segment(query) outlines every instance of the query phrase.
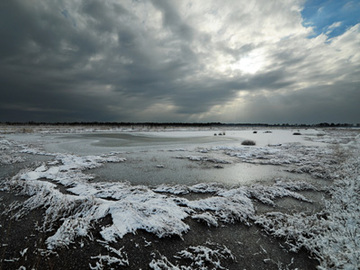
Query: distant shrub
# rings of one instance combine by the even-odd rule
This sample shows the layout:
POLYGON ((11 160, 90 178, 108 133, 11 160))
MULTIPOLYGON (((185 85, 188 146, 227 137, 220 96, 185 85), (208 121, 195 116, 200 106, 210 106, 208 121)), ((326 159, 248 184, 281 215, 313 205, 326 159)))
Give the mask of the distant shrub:
POLYGON ((263 133, 272 133, 272 131, 266 131, 263 133))
POLYGON ((299 132, 294 132, 293 135, 301 135, 301 133, 299 132))
POLYGON ((255 141, 251 140, 246 140, 241 143, 243 145, 256 145, 255 141))

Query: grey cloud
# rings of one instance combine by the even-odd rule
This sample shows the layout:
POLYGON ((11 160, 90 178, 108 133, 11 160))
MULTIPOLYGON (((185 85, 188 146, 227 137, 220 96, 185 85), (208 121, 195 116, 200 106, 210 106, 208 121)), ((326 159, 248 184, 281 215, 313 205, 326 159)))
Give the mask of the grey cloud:
MULTIPOLYGON (((155 1, 154 5, 163 12, 164 23, 173 30, 174 36, 169 39, 180 38, 182 45, 175 54, 165 55, 159 45, 166 46, 151 38, 151 33, 144 33, 135 23, 136 18, 129 15, 126 10, 118 5, 119 13, 113 13, 111 6, 102 2, 86 2, 81 9, 89 26, 83 30, 77 21, 76 27, 68 21, 74 11, 68 10, 66 17, 61 13, 62 9, 54 5, 47 9, 39 9, 36 15, 33 7, 27 6, 23 7, 20 2, 14 1, 12 5, 7 7, 21 20, 8 20, 9 29, 13 28, 21 22, 27 22, 28 29, 21 28, 17 33, 21 39, 17 42, 22 45, 13 53, 2 49, 9 61, 19 64, 14 66, 14 70, 9 74, 10 65, 3 65, 1 69, 7 78, 0 74, 2 81, 9 81, 4 92, 19 92, 18 97, 13 95, 3 102, 17 102, 21 104, 28 103, 30 107, 38 107, 42 102, 53 107, 62 107, 80 112, 88 110, 87 106, 80 106, 76 109, 76 104, 91 103, 92 99, 87 96, 86 90, 82 85, 92 84, 99 85, 99 94, 97 98, 108 99, 100 94, 102 85, 109 84, 126 98, 138 98, 141 107, 148 106, 160 99, 170 99, 179 107, 179 111, 191 111, 200 112, 227 98, 229 91, 219 86, 209 86, 206 82, 188 86, 184 80, 197 72, 198 66, 197 57, 187 43, 182 43, 182 38, 192 39, 192 30, 182 22, 174 9, 167 2, 155 1), (118 44, 106 45, 105 32, 109 32, 117 36, 118 44), (114 16, 129 16, 130 23, 118 25, 114 16), (98 54, 103 58, 91 64, 90 58, 98 54), (26 92, 31 92, 34 98, 25 100, 26 92), (129 59, 129 63, 123 63, 119 60, 121 56, 129 59), (28 51, 31 43, 37 48, 32 52, 28 51), (193 102, 201 99, 200 106, 193 106, 193 102), (62 48, 62 44, 67 44, 69 51, 62 48), (24 83, 17 84, 19 80, 24 83), (81 97, 84 101, 80 103, 81 97)), ((118 107, 123 106, 124 100, 118 100, 118 107)), ((14 39, 7 41, 11 44, 16 43, 14 39)), ((101 106, 106 111, 105 101, 101 106)))
POLYGON ((249 89, 268 89, 277 90, 283 88, 287 86, 291 86, 294 82, 289 80, 287 77, 287 73, 283 70, 282 69, 278 69, 274 71, 264 72, 257 74, 251 77, 249 84, 249 89))
POLYGON ((105 2, 93 0, 89 1, 85 1, 80 11, 82 14, 86 15, 88 25, 91 25, 91 28, 95 28, 99 33, 106 32, 113 32, 117 25, 113 20, 114 16, 125 17, 131 17, 130 13, 118 3, 105 2))
POLYGON ((283 123, 299 123, 311 124, 323 122, 332 122, 339 123, 344 122, 355 123, 359 123, 360 108, 357 103, 360 99, 360 87, 357 83, 339 82, 338 84, 332 85, 325 85, 307 88, 297 91, 279 95, 266 97, 261 95, 255 96, 252 99, 247 105, 246 110, 250 116, 250 120, 254 122, 259 122, 278 123, 281 118, 283 123))
POLYGON ((241 57, 245 55, 255 49, 256 47, 255 45, 250 43, 248 44, 242 45, 238 48, 230 48, 226 43, 222 42, 218 44, 217 43, 217 48, 222 51, 226 54, 231 55, 234 59, 238 60, 241 57))
POLYGON ((175 36, 183 40, 186 40, 190 41, 193 39, 194 35, 195 34, 193 29, 183 21, 176 10, 171 4, 171 2, 164 0, 152 0, 153 5, 159 9, 162 12, 163 16, 163 26, 166 28, 172 29, 171 30, 175 36))
MULTIPOLYGON (((232 77, 223 74, 209 73, 206 69, 206 61, 212 61, 213 57, 219 54, 232 57, 234 61, 265 44, 260 43, 254 44, 250 40, 238 45, 238 48, 230 47, 224 40, 213 44, 211 34, 201 32, 184 19, 171 1, 152 0, 152 6, 162 13, 161 38, 143 26, 143 19, 132 13, 130 8, 121 2, 105 1, 63 1, 59 4, 54 2, 12 0, 0 3, 0 55, 2 60, 0 64, 0 85, 1 89, 0 110, 0 121, 157 121, 150 113, 144 118, 136 118, 144 110, 156 104, 170 104, 175 107, 173 115, 163 116, 162 120, 171 121, 175 120, 186 121, 191 117, 211 111, 213 106, 225 104, 234 100, 240 91, 250 91, 255 99, 249 101, 248 110, 256 121, 263 116, 270 121, 268 110, 272 112, 273 118, 281 119, 285 115, 293 119, 305 119, 312 117, 308 112, 333 114, 330 110, 331 104, 340 104, 345 112, 338 114, 345 118, 347 113, 358 112, 352 105, 359 91, 354 82, 340 82, 332 87, 307 89, 294 93, 290 90, 296 82, 297 68, 307 66, 311 71, 311 62, 305 54, 296 51, 287 43, 273 51, 272 57, 274 64, 270 70, 265 70, 253 75, 245 74, 232 77), (287 93, 267 98, 259 96, 256 92, 265 90, 274 93, 280 89, 287 93), (300 110, 303 103, 309 104, 305 114, 291 114, 292 109, 289 104, 300 110), (342 96, 335 88, 346 85, 347 96, 342 96), (320 96, 327 96, 325 104, 321 102, 320 96), (354 95, 349 102, 350 95, 354 95)), ((347 74, 348 78, 355 78, 359 71, 355 69, 347 74)), ((330 76, 319 72, 313 74, 313 78, 330 76)), ((234 23, 236 14, 230 14, 228 23, 234 23)))

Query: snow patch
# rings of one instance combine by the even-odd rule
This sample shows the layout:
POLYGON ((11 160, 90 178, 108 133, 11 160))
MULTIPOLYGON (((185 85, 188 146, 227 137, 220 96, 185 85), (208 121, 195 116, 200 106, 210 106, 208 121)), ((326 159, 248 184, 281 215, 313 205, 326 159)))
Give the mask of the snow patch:
POLYGON ((346 151, 350 151, 350 155, 339 169, 344 178, 335 182, 335 186, 330 191, 331 198, 325 203, 325 208, 322 212, 308 216, 302 213, 291 215, 275 212, 262 215, 256 217, 256 224, 260 225, 269 233, 275 236, 285 238, 293 251, 296 251, 303 247, 310 251, 320 262, 319 269, 352 269, 359 268, 360 262, 360 197, 359 193, 360 187, 360 136, 357 136, 354 142, 343 147, 346 151))

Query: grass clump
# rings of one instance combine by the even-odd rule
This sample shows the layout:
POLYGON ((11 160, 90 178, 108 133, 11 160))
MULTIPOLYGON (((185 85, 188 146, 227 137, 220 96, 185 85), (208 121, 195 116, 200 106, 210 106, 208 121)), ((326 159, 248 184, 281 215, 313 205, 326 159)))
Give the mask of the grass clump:
POLYGON ((256 142, 252 140, 246 140, 241 143, 243 145, 249 145, 247 146, 251 145, 249 146, 256 145, 256 142))

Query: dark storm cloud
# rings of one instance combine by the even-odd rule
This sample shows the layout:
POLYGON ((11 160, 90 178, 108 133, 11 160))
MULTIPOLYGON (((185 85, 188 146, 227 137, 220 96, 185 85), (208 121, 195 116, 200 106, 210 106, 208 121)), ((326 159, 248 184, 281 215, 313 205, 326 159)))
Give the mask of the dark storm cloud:
MULTIPOLYGON (((278 108, 272 112, 280 118, 280 112, 296 120, 299 114, 292 111, 287 104, 294 104, 294 99, 307 101, 310 105, 308 111, 328 111, 336 102, 345 108, 353 104, 344 96, 340 101, 333 97, 342 97, 333 87, 329 92, 316 87, 317 81, 332 80, 336 69, 340 67, 339 78, 346 82, 349 97, 357 91, 358 64, 350 65, 345 61, 324 55, 321 46, 310 51, 303 48, 301 37, 281 39, 278 43, 267 42, 264 24, 258 30, 249 20, 260 15, 247 13, 255 10, 246 11, 234 1, 229 3, 229 14, 221 15, 222 6, 216 2, 204 2, 196 7, 184 2, 172 2, 159 0, 126 2, 110 1, 79 1, 65 0, 54 2, 12 0, 1 2, 0 7, 0 85, 1 89, 0 110, 0 121, 174 121, 198 120, 205 114, 211 115, 205 121, 218 121, 211 116, 212 107, 234 103, 241 92, 251 93, 252 99, 248 99, 248 108, 256 100, 257 108, 267 108, 270 99, 278 108), (237 62, 244 57, 258 56, 259 49, 266 57, 254 72, 247 72, 246 67, 237 67, 237 62), (311 96, 317 97, 331 92, 326 107, 312 101, 311 96), (319 70, 325 59, 336 59, 325 66, 332 72, 319 70), (263 91, 267 92, 268 98, 260 97, 263 91), (314 87, 303 86, 299 88, 300 83, 314 87)), ((253 113, 257 122, 268 117, 267 110, 259 109, 253 113)), ((249 121, 241 118, 228 118, 228 111, 222 111, 223 118, 227 121, 249 121)), ((355 63, 356 57, 350 55, 346 57, 355 63)), ((335 85, 340 89, 343 85, 338 81, 335 85)), ((266 8, 266 16, 271 16, 270 10, 266 8)))
POLYGON ((338 123, 344 122, 355 123, 359 123, 360 108, 357 103, 360 99, 360 87, 351 83, 343 82, 333 85, 326 85, 307 88, 300 91, 292 92, 275 96, 267 97, 259 95, 253 97, 247 105, 246 111, 250 113, 250 120, 256 122, 260 119, 269 123, 278 123, 278 119, 282 119, 282 123, 303 123, 307 124, 327 122, 331 119, 331 122, 338 123))
POLYGON ((163 17, 163 27, 171 29, 175 36, 179 37, 181 40, 190 41, 192 40, 195 34, 193 29, 183 21, 181 17, 179 15, 177 10, 171 4, 171 2, 164 0, 152 0, 153 5, 160 10, 161 10, 163 17))
MULTIPOLYGON (((49 9, 37 10, 33 7, 24 5, 20 2, 11 1, 1 10, 8 10, 9 19, 5 17, 7 28, 2 30, 2 37, 16 28, 17 32, 7 38, 1 49, 6 62, 0 67, 3 71, 1 77, 3 93, 2 106, 16 102, 28 107, 59 108, 72 114, 88 110, 89 115, 83 119, 92 120, 93 114, 91 104, 96 101, 87 95, 87 91, 84 86, 94 84, 100 86, 97 90, 98 96, 105 100, 107 97, 102 95, 101 86, 109 84, 124 96, 138 96, 146 98, 162 97, 172 95, 172 91, 181 91, 173 81, 191 70, 191 64, 185 62, 188 57, 192 57, 192 62, 197 62, 188 47, 182 46, 175 57, 166 59, 166 63, 161 63, 164 57, 155 41, 145 32, 131 22, 136 18, 118 4, 111 5, 97 1, 85 2, 81 9, 82 15, 86 22, 86 28, 81 30, 76 18, 72 18, 72 12, 53 5, 49 9), (107 35, 113 35, 116 39, 115 44, 106 44, 107 35), (119 25, 114 18, 123 15, 125 23, 119 25), (31 92, 31 98, 26 97, 31 92)), ((177 20, 174 11, 164 1, 163 6, 157 3, 164 15, 164 23, 174 30, 176 35, 189 36, 191 31, 177 20)), ((106 115, 106 102, 97 105, 99 112, 106 115)), ((150 102, 140 99, 139 109, 150 102)), ((108 104, 114 103, 109 99, 108 104)), ((119 100, 120 105, 125 101, 119 100)))
MULTIPOLYGON (((101 99, 107 98, 101 95, 101 89, 96 90, 100 92, 96 98, 89 96, 87 89, 81 89, 94 83, 99 85, 116 82, 117 78, 110 78, 115 72, 105 72, 109 68, 104 62, 100 61, 92 66, 90 59, 97 54, 104 54, 105 59, 111 56, 101 38, 104 34, 105 29, 111 30, 112 23, 101 18, 107 18, 105 7, 101 10, 101 5, 94 6, 95 2, 84 5, 84 12, 88 12, 85 17, 91 27, 85 31, 80 31, 66 20, 71 16, 61 16, 60 7, 55 5, 49 7, 50 9, 42 9, 41 5, 36 8, 23 2, 11 1, 2 4, 1 20, 6 21, 2 24, 1 36, 5 38, 1 45, 2 62, 1 67, 2 96, 0 108, 17 108, 19 116, 21 111, 35 111, 34 107, 54 113, 57 107, 62 113, 57 115, 56 120, 61 120, 63 115, 65 119, 77 118, 90 119, 108 119, 105 105, 112 100, 94 105, 101 99), (107 117, 101 117, 101 113, 107 117)), ((126 29, 119 29, 121 46, 125 45, 131 47, 132 33, 126 29)), ((15 113, 5 115, 8 109, 2 115, 3 120, 11 119, 15 113)), ((116 71, 122 72, 125 67, 116 68, 117 64, 114 60, 111 64, 115 65, 116 71)), ((20 117, 16 117, 17 122, 22 119, 20 117)), ((118 5, 117 11, 121 10, 118 5)), ((136 55, 136 51, 131 54, 136 55)))

